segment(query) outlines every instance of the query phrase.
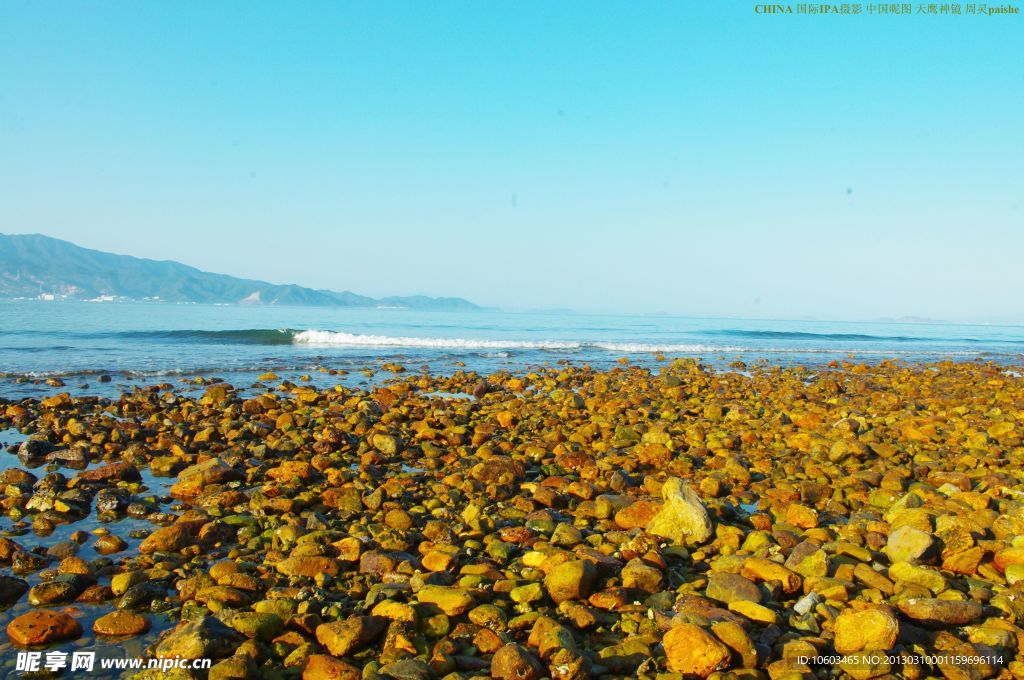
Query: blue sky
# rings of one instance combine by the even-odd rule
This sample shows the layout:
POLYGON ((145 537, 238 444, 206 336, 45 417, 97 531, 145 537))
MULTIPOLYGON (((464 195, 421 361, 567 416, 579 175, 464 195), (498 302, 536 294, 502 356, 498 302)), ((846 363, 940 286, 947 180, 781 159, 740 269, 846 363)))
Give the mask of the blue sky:
POLYGON ((43 232, 102 250, 181 262, 234 275, 365 293, 460 295, 490 306, 774 317, 870 318, 909 315, 949 319, 1022 318, 1024 227, 1024 18, 963 16, 855 17, 758 16, 747 2, 558 2, 332 3, 8 2, 0 3, 0 232, 43 232))

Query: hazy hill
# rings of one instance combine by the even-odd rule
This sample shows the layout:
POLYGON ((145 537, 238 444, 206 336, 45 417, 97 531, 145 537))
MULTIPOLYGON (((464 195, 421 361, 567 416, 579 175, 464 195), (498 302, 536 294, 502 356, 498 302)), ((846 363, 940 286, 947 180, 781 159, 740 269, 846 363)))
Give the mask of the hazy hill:
POLYGON ((428 309, 473 310, 479 307, 461 298, 414 296, 387 297, 379 300, 347 291, 316 290, 296 285, 279 285, 206 272, 177 262, 153 260, 114 254, 83 248, 69 242, 41 235, 0 235, 0 298, 34 298, 45 294, 76 299, 90 299, 106 296, 136 300, 153 299, 169 302, 224 303, 320 306, 371 307, 383 306, 428 309))

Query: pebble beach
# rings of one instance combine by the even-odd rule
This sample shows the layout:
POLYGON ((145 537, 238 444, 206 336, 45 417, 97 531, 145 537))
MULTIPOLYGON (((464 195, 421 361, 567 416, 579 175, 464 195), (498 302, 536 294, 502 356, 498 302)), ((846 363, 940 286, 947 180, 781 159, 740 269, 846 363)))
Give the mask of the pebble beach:
POLYGON ((984 362, 835 362, 813 369, 764 365, 709 368, 693 358, 640 367, 624 360, 613 367, 561 366, 482 374, 466 370, 440 376, 388 364, 363 388, 265 374, 245 386, 201 378, 150 385, 108 398, 52 390, 50 397, 0 398, 0 442, 7 443, 0 479, 3 643, 0 673, 14 676, 15 651, 90 649, 109 656, 210 658, 210 670, 140 671, 135 677, 432 679, 437 678, 684 678, 907 677, 986 678, 1024 675, 1016 650, 1024 640, 1024 424, 1024 379, 1015 367, 984 362))
POLYGON ((1019 3, 705 3, 75 2, 0 1, 0 680, 1024 680, 1024 172, 1024 50, 1019 3))

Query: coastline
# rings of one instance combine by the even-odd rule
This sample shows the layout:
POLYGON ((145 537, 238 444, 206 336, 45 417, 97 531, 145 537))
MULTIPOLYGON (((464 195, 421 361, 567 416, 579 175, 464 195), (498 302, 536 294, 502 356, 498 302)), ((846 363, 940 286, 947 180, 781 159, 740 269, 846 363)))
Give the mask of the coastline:
POLYGON ((1024 534, 1024 485, 1011 473, 1020 465, 1024 379, 1011 367, 978 362, 831 364, 810 368, 754 365, 717 372, 686 359, 661 363, 658 370, 624 364, 605 369, 561 365, 483 375, 464 370, 440 376, 389 366, 384 380, 360 386, 316 386, 263 375, 262 387, 163 384, 109 398, 59 394, 0 400, 0 442, 19 446, 4 453, 3 550, 25 588, 11 580, 1 624, 65 608, 83 631, 45 644, 51 650, 86 648, 131 656, 196 650, 215 658, 221 678, 233 668, 260 668, 283 678, 305 672, 445 675, 511 677, 519 671, 563 677, 667 671, 706 676, 715 670, 809 671, 796 659, 892 648, 903 655, 895 667, 868 670, 919 673, 912 653, 983 658, 998 654, 1015 669, 1010 643, 1024 614, 1014 600, 1024 561, 1016 536, 1024 534), (149 632, 122 637, 92 634, 94 621, 116 609, 133 613, 123 619, 149 632))
POLYGON ((1024 363, 1024 327, 910 323, 814 322, 586 314, 567 316, 531 313, 348 310, 232 307, 28 302, 0 308, 0 396, 45 398, 59 390, 115 398, 121 393, 163 382, 183 386, 188 378, 223 379, 241 388, 253 385, 268 369, 295 383, 308 376, 308 382, 322 388, 369 388, 376 382, 363 373, 370 368, 380 380, 388 377, 383 365, 398 362, 411 371, 450 375, 465 369, 479 373, 522 372, 567 364, 609 370, 622 358, 657 374, 672 358, 692 357, 717 370, 731 370, 730 365, 826 368, 831 361, 879 362, 893 358, 912 364, 952 359, 963 362, 980 361, 1012 366, 1024 363))

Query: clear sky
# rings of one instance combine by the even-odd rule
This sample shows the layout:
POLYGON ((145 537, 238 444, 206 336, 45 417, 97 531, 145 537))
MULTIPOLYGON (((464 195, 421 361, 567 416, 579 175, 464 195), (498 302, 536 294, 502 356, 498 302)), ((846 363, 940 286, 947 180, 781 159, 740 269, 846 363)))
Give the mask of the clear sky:
POLYGON ((758 16, 752 2, 110 2, 5 2, 0 3, 0 232, 42 232, 97 249, 185 263, 226 274, 371 294, 460 295, 489 306, 778 317, 872 318, 910 314, 950 320, 1024 317, 1024 16, 758 16))

